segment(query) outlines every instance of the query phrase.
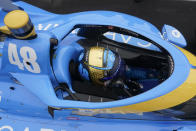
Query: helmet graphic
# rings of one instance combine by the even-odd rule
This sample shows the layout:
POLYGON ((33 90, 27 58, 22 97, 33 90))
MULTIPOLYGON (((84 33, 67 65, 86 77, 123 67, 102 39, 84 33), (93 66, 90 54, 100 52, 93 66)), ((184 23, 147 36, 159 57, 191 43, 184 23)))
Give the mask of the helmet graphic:
POLYGON ((116 77, 122 72, 123 64, 123 63, 119 55, 116 53, 108 49, 101 47, 91 47, 90 49, 80 55, 81 64, 79 66, 79 70, 80 74, 84 79, 93 81, 94 83, 102 85, 104 81, 106 81, 112 79, 116 77))

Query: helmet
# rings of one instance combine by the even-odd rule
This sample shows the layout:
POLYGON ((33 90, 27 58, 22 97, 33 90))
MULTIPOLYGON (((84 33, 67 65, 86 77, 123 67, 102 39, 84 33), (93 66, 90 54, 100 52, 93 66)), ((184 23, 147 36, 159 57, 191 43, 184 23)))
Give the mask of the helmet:
POLYGON ((110 80, 119 76, 123 74, 124 69, 123 62, 120 56, 116 53, 108 49, 101 47, 91 47, 90 49, 85 51, 82 53, 81 54, 79 58, 80 63, 78 69, 81 77, 87 80, 90 80, 97 84, 101 84, 102 85, 104 81, 110 80))

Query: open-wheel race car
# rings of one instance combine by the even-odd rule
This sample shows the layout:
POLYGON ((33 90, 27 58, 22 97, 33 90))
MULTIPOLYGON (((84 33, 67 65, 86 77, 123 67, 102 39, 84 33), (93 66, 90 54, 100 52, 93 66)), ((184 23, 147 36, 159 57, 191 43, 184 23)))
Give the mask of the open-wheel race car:
MULTIPOLYGON (((79 120, 90 120, 101 121, 96 117, 101 117, 107 123, 108 118, 117 119, 121 119, 125 124, 127 120, 140 119, 163 121, 177 121, 177 123, 170 123, 173 130, 182 127, 191 126, 196 129, 193 121, 196 117, 195 105, 196 83, 196 57, 192 54, 184 49, 187 44, 185 39, 181 33, 175 28, 165 24, 161 32, 150 23, 136 17, 120 13, 108 11, 94 11, 84 12, 62 15, 50 13, 23 2, 14 2, 14 4, 3 2, 0 12, 0 92, 0 111, 2 114, 2 120, 4 125, 0 125, 0 130, 7 129, 12 131, 13 129, 27 131, 27 128, 16 126, 5 126, 6 120, 14 118, 17 116, 29 117, 28 119, 44 118, 38 121, 44 121, 52 116, 54 120, 50 120, 46 126, 59 121, 79 120), (180 123, 182 119, 189 121, 188 125, 180 123), (11 117, 6 118, 5 114, 11 115, 11 117), (65 120, 61 116, 68 116, 65 120)), ((158 129, 162 129, 161 124, 158 126, 147 121, 145 124, 150 124, 158 129)), ((50 131, 63 126, 54 125, 50 131)), ((144 129, 145 127, 138 127, 134 126, 135 129, 139 128, 144 129)), ((125 125, 126 129, 133 125, 125 125)), ((72 129, 72 125, 66 127, 72 129)))

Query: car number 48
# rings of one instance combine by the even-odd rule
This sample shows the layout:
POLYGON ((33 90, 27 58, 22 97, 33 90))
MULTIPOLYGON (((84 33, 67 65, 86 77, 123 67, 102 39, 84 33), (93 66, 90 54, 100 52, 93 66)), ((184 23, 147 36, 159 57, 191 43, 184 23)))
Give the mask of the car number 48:
POLYGON ((29 72, 36 73, 40 73, 40 67, 38 63, 36 62, 37 58, 37 56, 33 48, 32 48, 25 46, 20 48, 20 56, 22 57, 23 61, 21 62, 18 55, 17 48, 16 44, 9 43, 8 48, 8 58, 10 63, 14 65, 17 65, 19 69, 24 70, 25 67, 29 72))

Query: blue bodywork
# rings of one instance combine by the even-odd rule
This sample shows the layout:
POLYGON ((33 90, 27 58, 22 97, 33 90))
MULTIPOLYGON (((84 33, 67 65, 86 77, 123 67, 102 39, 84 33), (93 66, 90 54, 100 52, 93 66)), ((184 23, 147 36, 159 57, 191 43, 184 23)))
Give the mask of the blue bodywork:
MULTIPOLYGON (((143 20, 136 17, 116 12, 98 11, 85 12, 62 15, 50 13, 23 2, 13 3, 23 8, 29 15, 36 29, 37 38, 28 40, 19 40, 11 38, 6 38, 4 42, 0 42, 0 53, 4 54, 0 58, 0 114, 0 130, 19 131, 29 131, 33 130, 48 131, 91 130, 125 130, 129 129, 140 130, 183 130, 196 129, 195 121, 188 121, 184 122, 179 119, 153 112, 138 114, 94 114, 80 110, 70 109, 69 108, 79 108, 90 109, 115 107, 139 103, 158 97, 172 91, 182 84, 188 77, 190 69, 195 67, 192 66, 182 52, 181 52, 173 45, 168 42, 170 42, 182 47, 186 47, 186 42, 183 36, 174 28, 168 25, 164 26, 162 35, 158 29, 151 24, 143 20), (114 102, 94 103, 58 99, 54 91, 54 87, 63 82, 67 83, 73 93, 69 71, 69 64, 71 60, 77 60, 83 49, 76 41, 81 37, 75 35, 78 30, 73 28, 78 24, 91 25, 109 25, 122 28, 133 31, 144 36, 158 44, 169 52, 175 62, 173 74, 167 80, 156 87, 144 93, 127 99, 119 100, 114 102), (50 63, 51 58, 50 53, 50 38, 56 38, 59 44, 56 48, 54 57, 50 63), (67 108, 66 110, 59 110, 55 111, 55 116, 53 120, 48 113, 48 106, 59 108, 67 108), (14 63, 10 62, 9 50, 16 48, 16 52, 11 52, 11 54, 18 52, 19 61, 12 55, 14 63), (37 58, 31 61, 31 57, 26 51, 27 59, 21 50, 26 50, 33 51, 37 58), (175 29, 174 36, 170 33, 175 29), (26 62, 31 62, 34 64, 30 65, 26 62), (51 67, 53 65, 53 71, 51 67)), ((149 42, 136 38, 112 32, 108 32, 104 35, 110 39, 155 51, 160 52, 159 48, 149 42)), ((0 9, 0 26, 4 26, 3 19, 7 13, 0 9)))

